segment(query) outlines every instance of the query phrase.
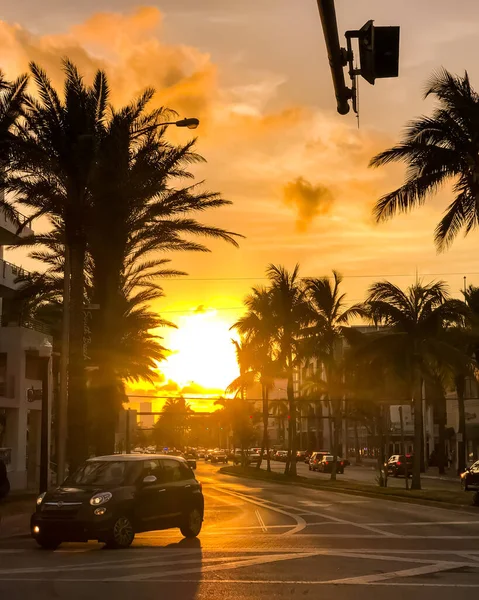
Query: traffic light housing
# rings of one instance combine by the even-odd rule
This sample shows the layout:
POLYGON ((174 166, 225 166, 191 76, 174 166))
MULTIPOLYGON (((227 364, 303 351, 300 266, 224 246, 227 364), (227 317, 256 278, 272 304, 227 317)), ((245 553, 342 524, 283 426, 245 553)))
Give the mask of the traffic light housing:
POLYGON ((360 57, 360 72, 364 79, 374 86, 376 79, 385 78, 397 77, 399 73, 399 52, 400 30, 398 26, 375 27, 371 19, 360 29, 358 37, 360 57))

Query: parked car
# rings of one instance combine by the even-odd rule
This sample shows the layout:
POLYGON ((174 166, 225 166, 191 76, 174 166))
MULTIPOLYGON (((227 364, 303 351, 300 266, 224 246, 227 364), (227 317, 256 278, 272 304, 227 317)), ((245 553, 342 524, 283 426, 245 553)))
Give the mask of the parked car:
POLYGON ((407 467, 408 478, 412 474, 413 460, 413 454, 408 454, 406 455, 392 455, 385 464, 388 474, 394 477, 405 476, 407 467))
POLYGON ((130 455, 105 456, 89 459, 59 487, 38 496, 36 510, 31 519, 31 534, 38 544, 45 549, 56 549, 62 542, 97 540, 115 548, 127 548, 132 542, 136 533, 178 527, 184 537, 195 537, 200 533, 204 511, 204 501, 201 485, 184 459, 165 455, 130 455))
POLYGON ((461 475, 461 486, 464 491, 474 491, 473 501, 476 506, 479 506, 479 461, 477 461, 465 470, 461 475))
POLYGON ((259 461, 261 457, 260 453, 255 451, 250 451, 248 454, 247 461, 248 465, 251 464, 257 464, 259 461))
POLYGON ((299 461, 304 461, 307 454, 307 451, 305 450, 298 450, 296 453, 296 460, 299 461))
POLYGON ((274 458, 276 460, 282 462, 286 462, 288 453, 286 450, 278 450, 275 455, 274 458))
MULTIPOLYGON (((323 455, 317 470, 326 473, 331 473, 333 468, 334 462, 334 457, 331 455, 323 455)), ((344 474, 344 469, 345 467, 343 459, 340 457, 336 457, 336 473, 340 474, 344 474)))
POLYGON ((228 461, 227 453, 223 450, 216 450, 211 453, 210 458, 212 464, 221 462, 226 464, 228 461))
POLYGON ((198 449, 197 454, 198 458, 203 459, 205 458, 205 450, 201 448, 202 449, 198 449))
POLYGON ((317 470, 317 466, 321 460, 323 456, 329 455, 332 454, 328 451, 323 451, 317 451, 312 453, 310 458, 309 461, 309 470, 317 470))

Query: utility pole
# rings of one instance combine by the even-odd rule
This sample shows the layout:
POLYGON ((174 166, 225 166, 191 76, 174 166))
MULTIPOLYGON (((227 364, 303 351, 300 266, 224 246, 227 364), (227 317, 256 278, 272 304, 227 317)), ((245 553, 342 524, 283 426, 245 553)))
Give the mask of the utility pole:
POLYGON ((70 276, 71 272, 69 247, 65 244, 64 271, 62 328, 60 362, 60 382, 58 412, 58 434, 57 438, 58 442, 57 455, 57 485, 61 484, 65 478, 66 466, 67 417, 68 397, 68 368, 69 346, 70 302, 70 276))
POLYGON ((339 40, 338 29, 334 0, 317 0, 327 51, 333 83, 337 104, 337 110, 339 114, 344 115, 350 111, 349 101, 352 97, 352 90, 346 87, 343 68, 347 65, 346 57, 342 51, 339 40))
POLYGON ((404 456, 405 467, 405 480, 406 490, 409 490, 408 471, 407 466, 406 453, 406 449, 404 433, 403 410, 402 404, 399 407, 400 426, 401 442, 401 451, 404 456))

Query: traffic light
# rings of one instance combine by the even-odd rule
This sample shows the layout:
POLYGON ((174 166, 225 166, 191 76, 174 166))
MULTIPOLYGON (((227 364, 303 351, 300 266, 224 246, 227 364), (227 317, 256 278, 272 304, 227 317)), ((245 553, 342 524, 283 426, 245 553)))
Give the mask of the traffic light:
POLYGON ((371 19, 360 29, 358 37, 360 57, 360 73, 370 84, 374 85, 377 78, 384 78, 397 77, 399 72, 399 50, 400 28, 396 26, 387 26, 375 27, 371 19))

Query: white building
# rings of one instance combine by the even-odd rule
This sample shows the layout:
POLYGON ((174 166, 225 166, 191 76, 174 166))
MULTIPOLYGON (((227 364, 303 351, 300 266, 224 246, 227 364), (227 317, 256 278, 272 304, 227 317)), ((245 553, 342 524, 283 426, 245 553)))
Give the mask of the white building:
MULTIPOLYGON (((38 358, 39 350, 45 339, 51 342, 44 325, 27 320, 15 304, 13 299, 15 290, 18 286, 16 279, 21 273, 21 268, 4 260, 4 247, 19 239, 32 234, 32 230, 27 226, 19 233, 16 225, 0 210, 0 402, 0 457, 6 462, 8 474, 12 489, 23 489, 36 487, 38 482, 40 458, 41 406, 41 390, 42 384, 38 358), (27 392, 32 389, 38 391, 36 395, 27 392)), ((51 395, 52 385, 49 385, 49 405, 51 407, 51 395)))

